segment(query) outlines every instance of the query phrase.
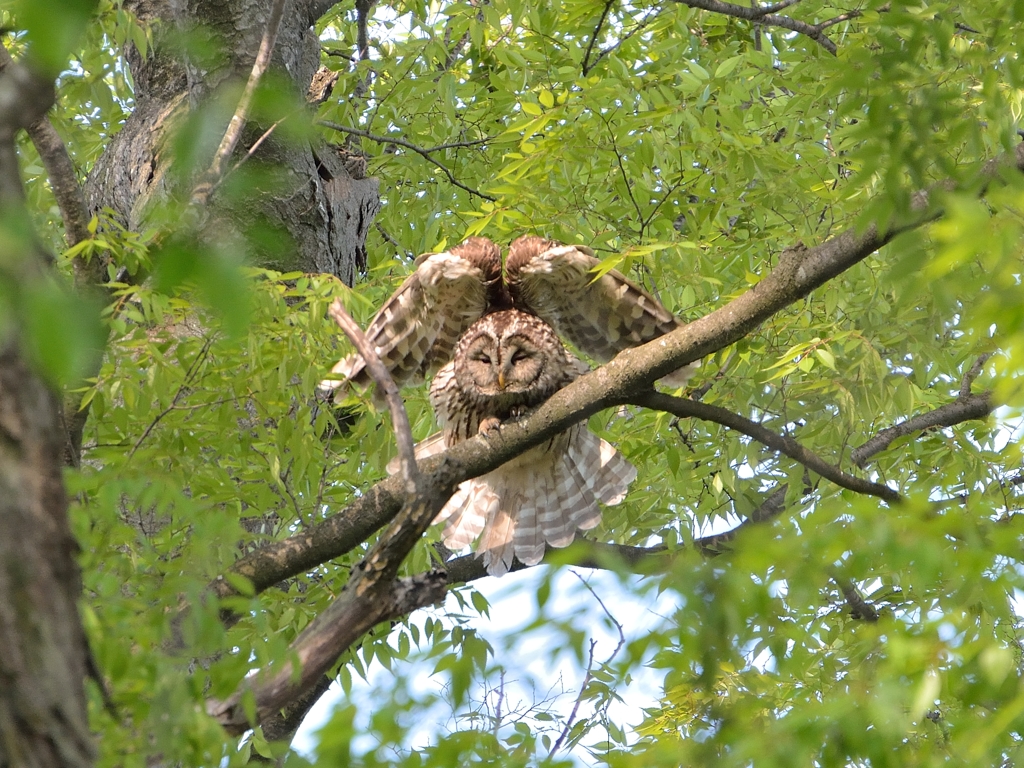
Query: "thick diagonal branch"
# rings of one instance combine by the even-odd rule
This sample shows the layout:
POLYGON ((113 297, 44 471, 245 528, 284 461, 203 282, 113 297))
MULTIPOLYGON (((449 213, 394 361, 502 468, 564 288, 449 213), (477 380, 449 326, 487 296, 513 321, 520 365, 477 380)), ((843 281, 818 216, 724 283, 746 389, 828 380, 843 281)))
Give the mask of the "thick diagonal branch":
POLYGON ((246 680, 237 692, 224 701, 210 700, 206 708, 230 733, 239 734, 271 717, 316 686, 326 672, 347 649, 377 624, 401 617, 421 607, 442 601, 447 591, 446 573, 439 571, 420 574, 411 578, 396 579, 399 566, 450 497, 452 488, 434 487, 423 493, 415 493, 388 527, 363 561, 353 570, 343 591, 291 644, 286 658, 246 680), (242 699, 250 691, 255 702, 256 722, 249 722, 242 699))
MULTIPOLYGON (((898 234, 938 217, 940 210, 920 208, 916 219, 882 234, 873 226, 858 234, 853 228, 814 248, 798 246, 783 253, 776 268, 751 289, 714 312, 648 344, 622 353, 609 363, 571 383, 524 420, 502 426, 499 432, 486 438, 478 436, 450 449, 445 455, 418 462, 425 488, 453 488, 459 483, 492 470, 513 457, 604 408, 630 402, 638 392, 648 391, 655 380, 737 341, 774 314, 866 258, 898 234)), ((257 592, 351 551, 397 514, 404 498, 401 478, 391 477, 371 487, 345 509, 312 528, 244 556, 230 570, 250 580, 257 592)), ((994 176, 1007 165, 1024 170, 1024 145, 1020 145, 1013 156, 988 166, 985 173, 994 176)), ((211 586, 219 597, 236 594, 223 577, 211 586)))

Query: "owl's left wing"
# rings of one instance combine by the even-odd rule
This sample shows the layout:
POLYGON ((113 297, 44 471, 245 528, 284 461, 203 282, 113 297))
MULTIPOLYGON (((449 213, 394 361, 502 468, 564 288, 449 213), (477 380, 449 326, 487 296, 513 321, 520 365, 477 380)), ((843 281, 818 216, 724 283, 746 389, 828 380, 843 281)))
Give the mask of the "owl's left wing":
MULTIPOLYGON (((601 263, 586 246, 565 245, 537 236, 523 236, 511 243, 506 265, 507 282, 516 305, 532 311, 555 328, 556 332, 586 354, 605 363, 624 349, 641 345, 680 327, 683 323, 662 306, 658 300, 614 269, 595 279, 592 270, 601 263)), ((683 368, 664 379, 679 387, 692 375, 694 364, 683 368)))
MULTIPOLYGON (((489 294, 500 284, 501 262, 499 248, 487 238, 472 238, 446 252, 422 255, 418 258, 413 272, 387 301, 369 324, 365 334, 398 386, 422 381, 425 376, 451 359, 457 341, 469 326, 481 316, 488 305, 489 294)), ((350 381, 363 385, 371 383, 363 358, 354 353, 335 364, 331 372, 337 377, 320 382, 321 391, 329 393, 350 381)))

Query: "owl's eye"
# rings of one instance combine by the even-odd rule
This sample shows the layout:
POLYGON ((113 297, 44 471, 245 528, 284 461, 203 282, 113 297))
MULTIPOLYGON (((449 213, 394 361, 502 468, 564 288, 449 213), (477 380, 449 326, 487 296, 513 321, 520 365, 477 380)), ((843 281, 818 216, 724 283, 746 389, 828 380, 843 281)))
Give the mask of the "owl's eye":
POLYGON ((516 350, 511 357, 511 363, 516 364, 528 358, 529 356, 527 353, 521 350, 516 350))
POLYGON ((476 355, 475 359, 480 362, 486 365, 490 365, 492 361, 489 355, 485 353, 481 352, 476 355))

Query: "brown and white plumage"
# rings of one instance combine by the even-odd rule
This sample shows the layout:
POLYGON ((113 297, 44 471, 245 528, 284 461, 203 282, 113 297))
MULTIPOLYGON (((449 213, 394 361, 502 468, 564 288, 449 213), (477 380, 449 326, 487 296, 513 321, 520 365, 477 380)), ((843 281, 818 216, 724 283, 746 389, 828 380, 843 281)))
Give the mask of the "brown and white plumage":
MULTIPOLYGON (((398 385, 418 383, 451 359, 458 340, 469 326, 478 319, 493 302, 490 294, 501 289, 501 256, 499 248, 487 238, 471 238, 446 252, 421 255, 415 262, 415 269, 369 323, 366 336, 398 385)), ((351 381, 364 386, 370 383, 362 356, 355 354, 342 359, 330 371, 338 377, 321 382, 320 389, 328 393, 351 381)))
MULTIPOLYGON (((637 471, 609 444, 590 432, 585 424, 577 424, 547 442, 529 450, 486 475, 462 483, 437 518, 446 522, 442 537, 449 549, 460 550, 479 537, 478 550, 490 575, 501 575, 510 569, 514 554, 527 566, 541 561, 546 543, 559 548, 571 544, 577 529, 588 530, 600 522, 599 502, 614 505, 622 500, 637 471)), ((495 423, 524 414, 586 371, 586 366, 567 352, 550 326, 536 317, 514 309, 488 314, 469 329, 458 344, 453 361, 438 372, 431 385, 430 397, 442 427, 444 447, 462 442, 495 423)), ((433 437, 416 449, 419 457, 438 452, 440 441, 433 437)))
MULTIPOLYGON (((683 325, 654 298, 615 269, 595 278, 592 271, 600 264, 588 247, 563 245, 537 236, 523 236, 511 243, 503 280, 500 249, 487 238, 474 237, 446 252, 419 256, 414 271, 372 320, 366 334, 398 385, 419 382, 452 358, 457 340, 477 320, 489 312, 512 308, 540 317, 583 353, 604 363, 624 349, 646 343, 683 325)), ((322 382, 321 390, 332 391, 350 380, 363 385, 370 383, 360 355, 350 355, 331 369, 336 378, 322 382)), ((664 378, 667 383, 679 387, 691 376, 695 363, 664 378)))
MULTIPOLYGON (((584 246, 567 246, 532 235, 512 242, 503 277, 499 248, 486 238, 472 238, 447 252, 420 256, 413 272, 369 324, 367 336, 398 385, 413 383, 437 371, 430 388, 431 401, 443 431, 417 446, 418 458, 431 455, 533 409, 589 368, 563 347, 559 334, 586 355, 605 362, 624 349, 650 341, 682 325, 655 298, 615 270, 596 277, 597 258, 584 246)), ((529 566, 540 561, 546 546, 567 546, 578 531, 595 527, 601 518, 598 503, 618 504, 637 472, 612 446, 578 424, 484 476, 462 483, 437 519, 445 522, 443 540, 456 551, 476 540, 489 574, 501 575, 510 569, 514 555, 529 566)), ((337 379, 323 382, 320 388, 332 391, 348 382, 369 383, 361 356, 350 355, 332 368, 337 379)), ((695 364, 681 369, 665 379, 678 387, 689 377, 695 364)))
MULTIPOLYGON (((505 277, 514 305, 527 308, 552 326, 556 332, 586 354, 604 363, 625 349, 641 345, 680 327, 683 323, 664 308, 658 300, 614 269, 595 278, 593 272, 600 262, 586 246, 565 245, 537 236, 523 236, 512 242, 506 262, 505 277)), ((696 365, 684 367, 663 380, 679 387, 690 378, 696 365)))

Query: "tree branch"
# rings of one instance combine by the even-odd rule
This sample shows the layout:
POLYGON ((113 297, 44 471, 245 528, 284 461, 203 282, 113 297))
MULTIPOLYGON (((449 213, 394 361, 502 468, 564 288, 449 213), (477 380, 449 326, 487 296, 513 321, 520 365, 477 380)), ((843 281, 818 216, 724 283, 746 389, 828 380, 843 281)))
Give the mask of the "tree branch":
MULTIPOLYGON (((899 233, 933 220, 941 211, 918 207, 917 219, 880 234, 874 225, 861 232, 851 228, 811 250, 801 244, 782 253, 776 268, 755 286, 712 313, 643 346, 624 351, 606 365, 574 381, 521 421, 506 423, 494 435, 474 437, 440 455, 418 462, 425 488, 452 489, 461 482, 491 471, 511 458, 605 408, 631 402, 638 392, 649 390, 655 380, 727 346, 749 333, 766 319, 866 258, 899 233)), ((403 501, 402 479, 393 476, 372 486, 343 510, 307 530, 261 548, 241 558, 228 570, 251 581, 257 593, 279 582, 341 556, 357 547, 397 513, 403 501)), ((986 173, 994 177, 1010 162, 1019 170, 1024 169, 1024 144, 1019 145, 1012 159, 986 165, 986 173)), ((217 597, 237 594, 222 576, 210 586, 217 597)))
POLYGON ((364 61, 369 59, 369 45, 368 30, 369 14, 376 0, 356 0, 355 5, 357 13, 357 52, 359 61, 364 61))
MULTIPOLYGON (((89 238, 88 225, 90 219, 85 202, 84 195, 65 145, 63 141, 44 113, 39 118, 25 126, 45 168, 65 226, 65 240, 69 247, 89 238)), ((5 47, 0 45, 0 72, 14 61, 5 47)), ((78 276, 78 269, 76 264, 76 279, 78 276)))
POLYGON ((700 419, 720 424, 750 437, 775 451, 793 459, 819 475, 848 490, 877 497, 891 503, 898 503, 903 499, 898 492, 886 486, 847 474, 837 467, 828 463, 791 437, 775 433, 752 421, 718 406, 672 396, 652 390, 632 398, 632 404, 667 412, 680 417, 700 419))
MULTIPOLYGON (((837 46, 823 33, 824 25, 815 25, 771 12, 776 8, 785 7, 791 3, 781 3, 776 6, 763 9, 738 5, 720 0, 674 0, 674 2, 693 8, 721 14, 758 23, 767 26, 777 26, 802 34, 813 40, 834 56, 837 52, 837 46)), ((846 17, 851 18, 859 16, 859 12, 850 12, 846 17)))
POLYGON ((413 438, 407 413, 395 382, 361 329, 346 311, 340 299, 335 299, 328 311, 330 315, 352 342, 363 359, 367 372, 377 385, 388 405, 391 415, 399 455, 401 475, 405 482, 407 493, 411 495, 417 492, 420 477, 416 464, 413 438))
POLYGON ((877 622, 879 617, 875 608, 867 602, 854 583, 850 580, 840 576, 833 571, 831 577, 842 593, 850 610, 851 618, 863 620, 873 623, 877 622))
POLYGON ((719 555, 726 551, 741 531, 749 527, 772 520, 780 515, 785 509, 785 499, 788 492, 788 484, 782 484, 768 495, 757 509, 756 509, 734 528, 720 533, 694 539, 694 546, 703 556, 710 557, 719 555))
MULTIPOLYGON (((661 14, 661 9, 655 8, 649 11, 637 24, 624 34, 613 44, 600 50, 597 56, 588 65, 587 58, 589 58, 590 49, 588 45, 588 55, 581 66, 581 73, 585 76, 589 74, 597 65, 602 60, 621 46, 625 42, 647 27, 649 24, 661 14)), ((597 30, 595 30, 595 38, 597 34, 597 30)))
POLYGON ((581 71, 584 76, 588 75, 590 70, 590 65, 589 60, 599 35, 607 17, 615 0, 606 0, 606 2, 597 24, 590 38, 581 67, 581 71))
POLYGON ((310 690, 290 703, 279 712, 267 718, 261 723, 264 737, 268 742, 291 742, 295 734, 301 726, 305 718, 322 696, 327 693, 334 681, 334 677, 324 674, 314 685, 310 690))
POLYGON ((961 396, 954 401, 885 429, 851 453, 851 458, 857 466, 863 467, 871 457, 884 450, 896 439, 918 432, 939 427, 947 427, 969 420, 983 418, 991 413, 996 407, 989 392, 978 394, 971 394, 965 397, 961 396))
POLYGON ((960 400, 971 396, 971 386, 980 374, 986 362, 991 358, 994 353, 988 352, 979 356, 962 378, 959 393, 960 400))
MULTIPOLYGON (((25 127, 37 151, 45 169, 65 227, 65 242, 70 247, 90 237, 88 226, 90 218, 81 186, 64 142, 45 113, 25 127)), ((73 394, 65 397, 62 409, 62 418, 66 439, 64 451, 65 465, 77 467, 80 462, 81 444, 89 409, 79 407, 82 398, 73 394)), ((104 282, 104 268, 100 259, 94 259, 89 264, 79 255, 72 263, 76 285, 81 291, 104 282)), ((0 72, 14 61, 5 47, 0 44, 0 72)))
POLYGON ((286 0, 275 0, 271 8, 263 38, 247 82, 235 111, 231 118, 209 168, 193 190, 190 202, 194 208, 203 208, 208 202, 210 197, 223 177, 226 163, 232 154, 241 136, 258 83, 269 66, 273 49, 282 17, 286 0))
MULTIPOLYGON (((861 468, 867 465, 871 457, 882 451, 897 438, 937 426, 950 426, 974 418, 982 418, 992 412, 995 407, 990 401, 990 392, 961 398, 953 402, 884 430, 851 453, 851 459, 861 468)), ((784 510, 784 503, 788 485, 782 485, 773 492, 758 509, 733 530, 696 540, 695 545, 705 554, 718 554, 733 540, 740 530, 750 525, 774 518, 784 510)), ((987 355, 983 355, 965 375, 965 382, 972 378, 972 372, 982 367, 987 355)), ((707 420, 723 423, 714 417, 707 420)), ((804 464, 820 474, 816 468, 804 464)), ((730 413, 737 419, 743 418, 730 413)))
POLYGON ((472 142, 455 142, 428 149, 423 148, 401 139, 375 135, 363 130, 349 127, 328 121, 318 120, 315 124, 344 133, 365 138, 378 143, 389 144, 406 148, 420 155, 441 170, 452 184, 473 195, 496 203, 497 198, 488 195, 459 182, 448 168, 429 154, 435 151, 454 147, 471 146, 487 141, 486 139, 472 142))
POLYGON ((15 145, 15 137, 19 130, 25 129, 42 118, 55 101, 54 82, 42 76, 31 67, 20 61, 14 62, 5 46, 0 45, 0 136, 0 206, 21 205, 24 198, 15 145))
POLYGON ((782 0, 784 1, 768 6, 760 7, 759 10, 765 14, 774 14, 802 1, 800 0, 782 0))
POLYGON ((374 572, 369 557, 362 569, 356 572, 337 599, 314 619, 289 648, 288 659, 246 679, 238 691, 225 701, 212 699, 207 702, 207 712, 219 721, 228 733, 240 735, 254 725, 278 716, 279 712, 315 689, 325 673, 343 652, 377 624, 404 616, 419 608, 443 601, 447 591, 443 572, 432 572, 394 581, 374 572), (255 701, 255 722, 250 724, 241 700, 250 691, 255 701))
MULTIPOLYGON (((372 487, 344 511, 309 530, 244 557, 230 570, 251 578, 257 591, 347 552, 398 513, 366 557, 355 567, 343 592, 295 639, 287 661, 272 665, 251 678, 226 701, 209 701, 208 709, 231 733, 240 733, 250 726, 242 702, 244 690, 252 691, 257 722, 265 721, 312 688, 343 651, 376 624, 402 616, 418 607, 443 599, 449 579, 439 571, 395 581, 398 566, 433 520, 458 483, 491 470, 603 408, 633 401, 638 391, 648 390, 656 379, 740 339, 767 318, 866 258, 900 232, 933 219, 939 211, 917 206, 915 219, 881 234, 873 225, 863 232, 849 230, 812 249, 800 245, 783 252, 775 269, 750 290, 708 315, 646 345, 623 352, 606 365, 574 381, 521 421, 504 424, 497 432, 473 438, 418 464, 424 480, 413 499, 403 500, 402 479, 393 477, 372 487)), ((784 504, 786 488, 781 486, 743 525, 750 525, 777 515, 784 504)), ((212 587, 221 597, 233 592, 222 577, 212 587)), ((1013 161, 1018 169, 1024 166, 1024 149, 1019 148, 1013 161)), ((736 532, 715 537, 716 547, 736 532)))

